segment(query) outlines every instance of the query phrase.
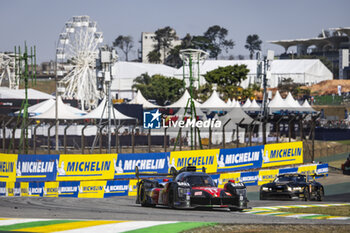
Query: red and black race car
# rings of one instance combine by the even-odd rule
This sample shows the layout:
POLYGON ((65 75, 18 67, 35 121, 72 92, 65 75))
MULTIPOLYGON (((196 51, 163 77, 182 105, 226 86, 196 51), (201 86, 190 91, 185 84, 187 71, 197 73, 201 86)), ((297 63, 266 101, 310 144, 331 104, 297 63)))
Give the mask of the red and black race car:
MULTIPOLYGON (((172 169, 170 174, 154 174, 154 176, 167 175, 173 175, 173 180, 164 179, 163 183, 156 180, 143 179, 137 183, 137 196, 136 203, 144 206, 153 207, 157 205, 164 205, 173 208, 193 208, 200 207, 223 208, 228 208, 233 211, 246 209, 248 208, 247 203, 248 203, 246 187, 243 183, 236 183, 232 180, 225 184, 223 189, 218 187, 209 175, 205 173, 205 169, 203 167, 203 172, 196 172, 196 167, 192 166, 187 166, 176 172, 176 169, 172 169)), ((144 175, 150 175, 149 173, 145 174, 140 174, 137 167, 135 168, 137 177, 144 175)))

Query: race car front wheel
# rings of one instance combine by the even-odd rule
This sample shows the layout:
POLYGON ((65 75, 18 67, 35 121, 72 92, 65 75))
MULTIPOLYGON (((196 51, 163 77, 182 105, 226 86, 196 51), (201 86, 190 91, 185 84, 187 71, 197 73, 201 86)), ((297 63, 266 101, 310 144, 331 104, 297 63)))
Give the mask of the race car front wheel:
POLYGON ((308 201, 310 199, 310 195, 308 190, 306 187, 304 190, 304 201, 308 201))
POLYGON ((317 201, 323 201, 324 197, 324 191, 323 187, 320 187, 317 194, 317 201))

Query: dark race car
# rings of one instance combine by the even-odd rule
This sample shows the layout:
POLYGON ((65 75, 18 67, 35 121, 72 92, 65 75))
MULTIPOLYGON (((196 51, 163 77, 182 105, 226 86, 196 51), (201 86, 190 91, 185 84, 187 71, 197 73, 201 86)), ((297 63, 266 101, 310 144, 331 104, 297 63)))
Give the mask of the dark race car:
MULTIPOLYGON (((208 207, 215 208, 219 207, 228 208, 231 210, 239 210, 248 209, 247 205, 248 201, 246 193, 246 186, 242 183, 236 183, 232 180, 225 184, 223 189, 218 187, 209 175, 205 173, 205 169, 201 172, 196 172, 196 167, 191 166, 182 168, 179 172, 172 168, 171 173, 173 177, 173 181, 169 181, 168 179, 164 179, 162 183, 155 180, 145 179, 140 180, 137 185, 137 196, 136 203, 145 206, 152 207, 158 205, 164 205, 173 208, 185 208, 208 207)), ((139 180, 139 175, 150 175, 148 174, 140 174, 136 166, 136 175, 139 180)), ((154 174, 154 177, 162 175, 160 174, 154 174)), ((169 174, 162 174, 165 175, 171 175, 169 174)))
POLYGON ((306 200, 304 201, 313 200, 322 201, 324 197, 324 187, 313 179, 309 182, 309 176, 301 174, 284 174, 282 175, 278 175, 273 182, 262 185, 260 189, 260 200, 273 199, 287 199, 306 200))

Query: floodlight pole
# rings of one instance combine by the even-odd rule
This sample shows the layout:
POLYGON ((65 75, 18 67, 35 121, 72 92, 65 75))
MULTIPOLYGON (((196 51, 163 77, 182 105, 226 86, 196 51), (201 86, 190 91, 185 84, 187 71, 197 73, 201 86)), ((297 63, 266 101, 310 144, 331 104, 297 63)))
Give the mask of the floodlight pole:
MULTIPOLYGON (((106 99, 106 105, 105 105, 103 110, 98 128, 102 125, 103 117, 106 106, 107 104, 108 126, 107 132, 108 136, 108 153, 111 153, 111 118, 112 110, 111 89, 112 75, 113 77, 112 70, 112 64, 114 64, 117 60, 117 56, 114 49, 109 47, 107 45, 105 46, 100 48, 99 57, 96 63, 98 64, 96 67, 97 75, 97 79, 99 75, 97 74, 102 71, 102 82, 105 85, 107 98, 106 99)), ((93 143, 92 150, 93 150, 96 140, 96 136, 93 143)), ((102 136, 100 134, 100 140, 102 140, 102 136)), ((114 118, 115 120, 115 115, 114 118)))
MULTIPOLYGON (((57 54, 55 57, 55 84, 56 88, 55 95, 55 118, 56 122, 55 133, 55 149, 57 152, 59 148, 58 147, 59 142, 58 129, 59 124, 58 117, 58 91, 57 84, 58 86, 57 67, 57 54)), ((57 48, 57 45, 56 46, 57 48)))
POLYGON ((267 107, 267 71, 269 70, 270 66, 269 62, 273 60, 274 56, 274 51, 268 49, 266 58, 264 58, 264 65, 263 84, 263 120, 262 124, 263 136, 263 143, 265 146, 266 142, 266 127, 268 115, 269 115, 267 107))
POLYGON ((267 144, 266 143, 266 131, 267 113, 267 79, 266 75, 267 67, 267 59, 264 59, 264 66, 263 83, 263 121, 262 125, 263 137, 263 145, 267 144))

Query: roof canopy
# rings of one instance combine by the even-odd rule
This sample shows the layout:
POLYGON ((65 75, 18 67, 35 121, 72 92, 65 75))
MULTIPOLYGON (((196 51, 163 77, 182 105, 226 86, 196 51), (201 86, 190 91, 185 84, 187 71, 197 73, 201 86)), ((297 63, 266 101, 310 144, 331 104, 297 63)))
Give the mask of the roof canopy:
MULTIPOLYGON (((53 99, 49 99, 44 101, 43 101, 37 104, 33 105, 28 108, 28 113, 30 116, 39 115, 45 112, 53 106, 55 106, 55 100, 53 99)), ((19 114, 20 111, 16 111, 15 114, 19 114)))
POLYGON ((236 129, 237 125, 241 120, 243 122, 240 124, 249 124, 254 120, 241 109, 243 108, 233 108, 232 110, 223 116, 219 117, 219 120, 224 124, 230 119, 229 123, 226 125, 225 130, 230 131, 228 130, 236 129))
MULTIPOLYGON (((81 119, 108 119, 108 112, 106 102, 106 97, 105 97, 98 106, 98 107, 93 110, 87 114, 82 116, 81 115, 81 119)), ((134 119, 134 118, 127 116, 121 113, 113 107, 112 106, 113 111, 111 114, 111 119, 122 120, 129 120, 134 119)))
MULTIPOLYGON (((191 97, 189 93, 186 88, 184 93, 181 98, 174 103, 170 105, 166 106, 163 107, 170 108, 185 108, 187 105, 188 101, 191 97)), ((195 100, 193 99, 194 104, 196 108, 201 107, 201 104, 195 100)))
POLYGON ((138 90, 136 95, 133 100, 130 101, 129 104, 139 104, 143 105, 143 108, 158 108, 161 106, 156 105, 151 103, 147 100, 145 98, 142 94, 140 90, 138 90))
MULTIPOLYGON (((25 99, 25 89, 17 89, 19 90, 12 89, 5 87, 0 87, 0 99, 25 99)), ((33 99, 37 100, 42 99, 50 99, 55 97, 53 96, 48 94, 37 90, 31 89, 27 89, 28 99, 33 99)))
POLYGON ((130 62, 120 61, 115 63, 112 69, 114 69, 117 71, 112 82, 111 89, 114 90, 130 90, 133 84, 134 79, 142 74, 146 73, 151 76, 158 74, 168 77, 174 77, 174 74, 177 69, 172 67, 161 64, 151 64, 135 62, 130 62))
POLYGON ((227 104, 219 97, 218 93, 214 90, 212 93, 212 95, 202 104, 201 104, 200 108, 205 109, 220 109, 233 108, 227 104))
MULTIPOLYGON (((70 106, 64 103, 63 102, 60 96, 59 96, 57 100, 57 104, 58 114, 57 118, 61 120, 62 119, 80 119, 82 114, 83 115, 87 113, 86 112, 70 106)), ((38 119, 56 119, 56 106, 55 104, 52 106, 46 111, 39 115, 31 117, 31 118, 38 119)))

